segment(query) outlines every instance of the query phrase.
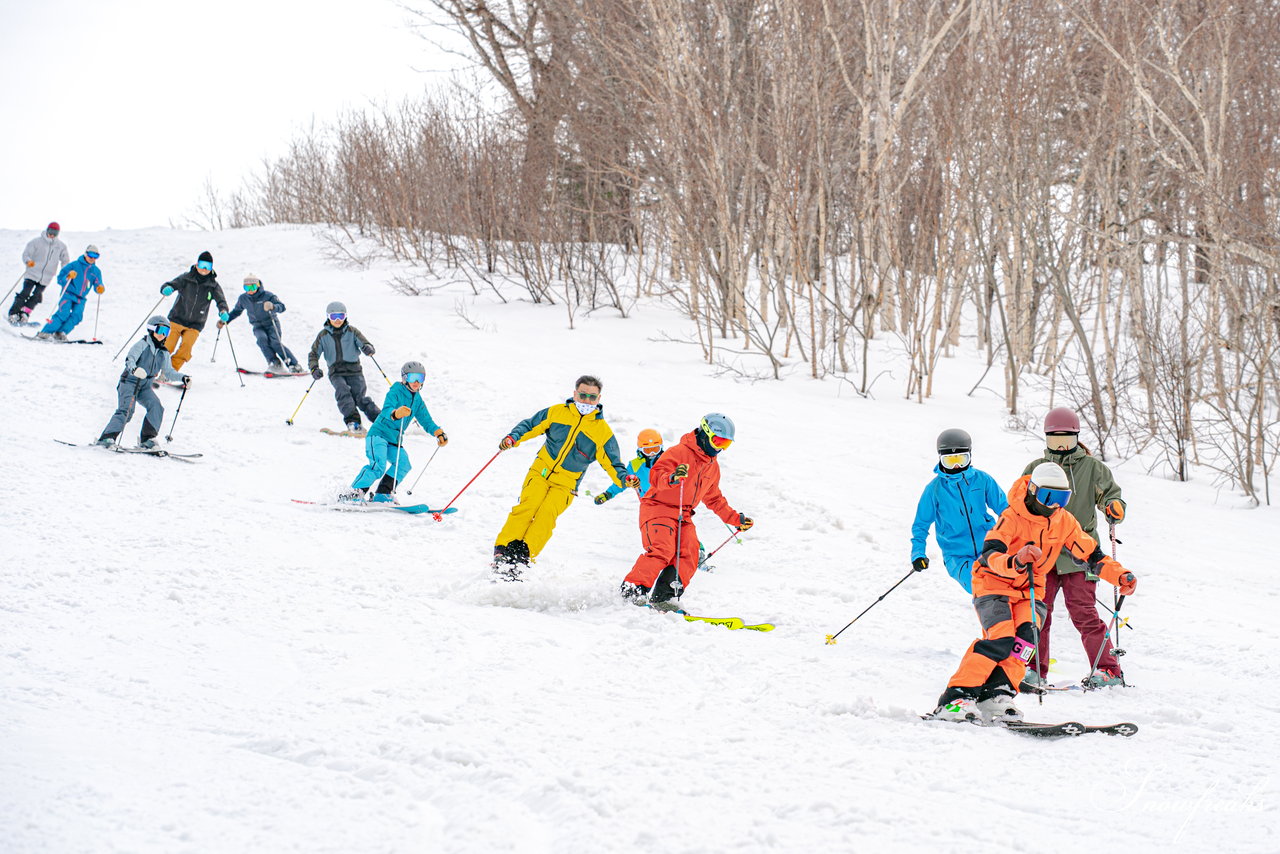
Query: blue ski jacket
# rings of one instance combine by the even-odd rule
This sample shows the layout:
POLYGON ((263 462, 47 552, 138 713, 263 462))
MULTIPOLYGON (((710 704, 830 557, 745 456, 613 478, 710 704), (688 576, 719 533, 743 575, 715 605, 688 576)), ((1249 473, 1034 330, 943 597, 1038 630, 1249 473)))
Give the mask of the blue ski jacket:
POLYGON ((269 327, 273 325, 272 312, 281 313, 285 311, 285 306, 275 294, 260 287, 253 293, 243 292, 237 300, 235 306, 229 313, 228 322, 234 320, 243 313, 247 311, 250 323, 254 326, 269 327), (273 303, 273 310, 269 312, 263 308, 263 304, 269 301, 273 303))
MULTIPOLYGON (((639 494, 642 496, 648 492, 650 485, 650 474, 652 466, 661 456, 661 453, 650 459, 641 453, 626 464, 628 470, 636 475, 640 479, 639 494)), ((612 483, 604 492, 611 499, 624 491, 625 487, 612 483)))
POLYGON ((381 412, 370 428, 368 435, 382 438, 390 444, 398 446, 402 441, 404 429, 408 428, 410 419, 417 420, 427 433, 433 435, 442 428, 434 422, 420 394, 412 392, 403 382, 396 382, 389 390, 384 400, 381 412), (408 406, 412 409, 408 418, 397 421, 392 419, 392 412, 402 406, 408 406))
POLYGON ((1008 505, 1006 494, 989 474, 971 467, 960 473, 946 473, 938 464, 934 469, 936 476, 925 488, 921 496, 912 528, 912 560, 926 556, 926 540, 931 526, 944 557, 961 557, 976 559, 981 553, 985 536, 1008 505))
POLYGON ((70 296, 79 301, 83 300, 91 287, 95 288, 103 283, 102 274, 96 263, 90 264, 82 254, 75 260, 63 267, 57 275, 57 281, 63 288, 63 296, 70 296), (67 275, 73 269, 76 273, 76 277, 68 282, 67 275))

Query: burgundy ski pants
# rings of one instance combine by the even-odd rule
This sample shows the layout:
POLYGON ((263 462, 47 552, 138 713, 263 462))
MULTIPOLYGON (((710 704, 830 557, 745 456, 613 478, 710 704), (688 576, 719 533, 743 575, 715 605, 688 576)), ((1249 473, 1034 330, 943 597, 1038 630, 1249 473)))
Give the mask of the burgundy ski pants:
POLYGON ((1061 574, 1054 570, 1048 573, 1043 596, 1048 612, 1040 632, 1037 660, 1038 674, 1043 678, 1047 678, 1050 655, 1050 633, 1053 617, 1055 599, 1060 589, 1071 620, 1081 637, 1091 666, 1100 649, 1105 643, 1105 649, 1098 661, 1098 668, 1119 672, 1119 664, 1113 653, 1111 644, 1106 638, 1106 624, 1098 613, 1095 600, 1096 581, 1089 581, 1084 571, 1061 574))

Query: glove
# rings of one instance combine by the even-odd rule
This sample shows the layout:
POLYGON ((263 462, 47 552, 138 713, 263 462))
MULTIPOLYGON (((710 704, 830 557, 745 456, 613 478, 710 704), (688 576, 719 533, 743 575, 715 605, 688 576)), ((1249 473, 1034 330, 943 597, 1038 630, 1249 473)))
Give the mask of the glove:
POLYGON ((515 445, 515 441, 512 436, 508 435, 501 440, 499 446, 500 450, 506 450, 511 448, 515 445))
POLYGON ((606 493, 601 493, 593 498, 595 505, 601 505, 607 502, 611 497, 606 493))
POLYGON ((174 293, 174 288, 168 285, 164 285, 161 290, 162 294, 166 296, 170 295, 174 293))
POLYGON ((626 488, 638 488, 640 484, 640 479, 635 474, 627 474, 622 480, 623 486, 626 488))
POLYGON ((275 307, 274 303, 270 301, 266 301, 263 305, 263 309, 269 312, 274 311, 275 307))
POLYGON ((443 430, 439 430, 434 434, 436 438, 438 446, 442 447, 448 444, 448 440, 447 436, 443 430))
POLYGON ((1033 544, 1027 543, 1019 549, 1013 558, 1013 564, 1015 569, 1022 573, 1028 572, 1034 565, 1034 563, 1042 557, 1042 552, 1040 548, 1033 544))
POLYGON ((375 349, 372 344, 366 343, 361 348, 361 352, 365 355, 371 356, 375 354, 375 349))
POLYGON ((676 466, 670 478, 670 482, 674 484, 678 483, 688 477, 688 464, 681 463, 676 466))
POLYGON ((1119 578, 1119 590, 1121 594, 1126 596, 1133 595, 1136 588, 1136 584, 1137 580, 1135 575, 1131 572, 1126 571, 1119 578))
POLYGON ((228 312, 223 311, 218 314, 219 322, 226 323, 230 321, 230 317, 228 312))
POLYGON ((223 320, 218 320, 216 324, 216 327, 220 329, 227 325, 226 322, 222 321, 223 320))
POLYGON ((392 411, 392 420, 400 420, 408 417, 411 413, 411 408, 408 406, 401 406, 392 411))
POLYGON ((142 379, 147 377, 147 371, 140 367, 136 367, 132 372, 133 376, 142 379))
POLYGON ((34 260, 29 260, 25 263, 27 267, 33 267, 36 265, 35 264, 34 260))
POLYGON ((105 287, 100 284, 94 287, 95 293, 101 294, 105 292, 105 287))
POLYGON ((183 375, 181 379, 184 388, 188 388, 192 382, 192 377, 188 375, 183 375))
POLYGON ((317 367, 311 369, 311 374, 313 378, 317 380, 323 377, 324 373, 322 369, 317 367))
POLYGON ((1117 499, 1113 499, 1106 504, 1104 510, 1104 514, 1111 523, 1118 523, 1124 520, 1125 514, 1125 509, 1123 503, 1117 499))
POLYGON ((919 572, 927 569, 929 565, 929 561, 927 557, 920 557, 912 560, 911 564, 915 571, 919 572))
POLYGON ((66 277, 67 281, 74 280, 77 276, 77 271, 72 270, 68 272, 66 277))
POLYGON ((753 520, 740 512, 737 526, 739 531, 746 531, 752 528, 754 524, 753 520))

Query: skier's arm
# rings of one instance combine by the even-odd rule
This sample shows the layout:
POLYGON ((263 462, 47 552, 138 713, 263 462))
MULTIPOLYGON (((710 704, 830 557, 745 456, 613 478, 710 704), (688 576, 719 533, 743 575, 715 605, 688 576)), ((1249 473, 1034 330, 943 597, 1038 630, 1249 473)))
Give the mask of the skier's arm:
POLYGON ((1127 516, 1127 505, 1122 498, 1122 491, 1116 482, 1112 473, 1106 465, 1099 463, 1095 468, 1099 469, 1096 484, 1096 504, 1097 508, 1107 514, 1108 519, 1118 522, 1127 516), (1119 505, 1119 513, 1115 512, 1114 502, 1119 505))
POLYGON ((911 560, 926 557, 927 538, 931 527, 936 519, 936 504, 933 499, 931 486, 926 486, 919 500, 914 520, 912 525, 911 552, 911 560))
POLYGON ((550 406, 523 420, 516 425, 506 434, 514 439, 516 446, 526 439, 533 438, 546 432, 551 423, 549 415, 550 406))
POLYGON ((228 323, 234 320, 238 317, 245 311, 247 306, 246 304, 247 294, 239 297, 234 307, 229 313, 228 323))
POLYGON ((434 436, 436 432, 442 430, 440 426, 434 422, 425 403, 422 399, 420 395, 415 395, 413 403, 413 416, 427 433, 434 436))
POLYGON ((318 367, 321 349, 322 336, 325 334, 322 328, 314 340, 308 355, 308 369, 313 371, 318 367))
POLYGON ((598 462, 608 473, 614 482, 620 489, 625 487, 623 481, 630 473, 620 458, 618 444, 615 437, 610 433, 609 438, 602 444, 597 444, 596 458, 598 462))
POLYGON ((172 382, 180 382, 184 381, 184 375, 179 371, 173 368, 170 355, 165 350, 165 355, 162 362, 161 374, 168 380, 172 382))
POLYGON ((141 338, 130 349, 127 354, 124 363, 124 372, 130 375, 137 366, 137 362, 147 345, 145 338, 141 338))
POLYGON ((225 296, 219 284, 215 282, 210 287, 210 292, 218 308, 221 313, 227 313, 229 309, 225 296))
POLYGON ((355 337, 357 341, 358 347, 362 349, 367 346, 372 347, 371 342, 355 327, 348 322, 348 327, 355 337))
POLYGON ((70 260, 68 250, 65 244, 60 244, 60 264, 66 265, 70 260))
POLYGON ((286 309, 285 304, 281 302, 275 294, 270 292, 265 292, 265 301, 270 301, 273 306, 273 311, 277 313, 283 313, 286 309))
POLYGON ((986 479, 986 502, 988 507, 994 511, 997 516, 1003 513, 1008 507, 1007 495, 994 478, 984 472, 986 479))
POLYGON ((33 238, 26 246, 22 254, 23 265, 29 267, 34 266, 35 256, 35 252, 37 248, 37 241, 33 238))
POLYGON ((728 525, 738 527, 741 514, 731 507, 719 488, 718 483, 713 483, 704 495, 702 503, 728 525))

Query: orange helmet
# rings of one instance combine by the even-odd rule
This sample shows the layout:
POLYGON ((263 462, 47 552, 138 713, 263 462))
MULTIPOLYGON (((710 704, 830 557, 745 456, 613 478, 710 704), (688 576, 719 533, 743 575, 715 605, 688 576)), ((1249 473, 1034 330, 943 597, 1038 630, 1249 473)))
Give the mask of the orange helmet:
POLYGON ((663 441, 661 435, 657 430, 651 428, 647 428, 639 432, 637 439, 637 447, 641 454, 647 457, 652 457, 659 453, 663 450, 663 441))

